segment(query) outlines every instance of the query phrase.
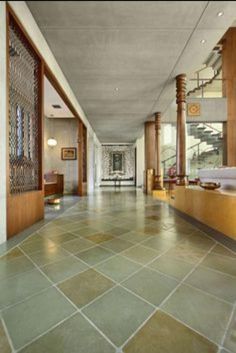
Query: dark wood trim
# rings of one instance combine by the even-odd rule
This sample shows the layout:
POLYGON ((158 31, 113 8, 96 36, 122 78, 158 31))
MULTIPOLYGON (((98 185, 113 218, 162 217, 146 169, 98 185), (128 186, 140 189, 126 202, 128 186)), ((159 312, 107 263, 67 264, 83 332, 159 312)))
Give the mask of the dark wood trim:
POLYGON ((78 124, 78 194, 79 196, 83 196, 83 159, 82 155, 83 145, 83 125, 81 121, 79 121, 78 124))
POLYGON ((9 15, 8 6, 7 4, 6 11, 6 185, 7 197, 8 197, 10 193, 9 180, 10 176, 9 165, 9 90, 10 86, 9 84, 10 80, 9 69, 9 52, 8 48, 9 44, 9 28, 10 22, 9 15))
POLYGON ((71 112, 74 116, 76 118, 80 121, 82 122, 82 121, 78 113, 71 102, 70 101, 67 95, 55 76, 47 64, 44 61, 45 71, 45 75, 52 85, 57 92, 60 96, 71 112))
MULTIPOLYGON (((85 145, 86 153, 86 159, 85 168, 87 169, 87 129, 84 124, 80 121, 79 120, 78 127, 78 182, 78 194, 79 196, 83 196, 87 195, 87 180, 85 181, 83 180, 84 174, 84 165, 83 161, 84 155, 84 147, 85 145), (86 137, 84 140, 84 129, 86 129, 86 137)), ((86 171, 86 177, 87 175, 87 170, 86 171)))
POLYGON ((44 153, 44 62, 41 61, 41 66, 39 82, 40 86, 40 102, 39 106, 40 112, 39 110, 40 118, 40 135, 39 142, 40 140, 39 147, 39 157, 40 169, 39 173, 40 177, 40 182, 39 189, 43 191, 44 193, 44 157, 43 159, 44 153))

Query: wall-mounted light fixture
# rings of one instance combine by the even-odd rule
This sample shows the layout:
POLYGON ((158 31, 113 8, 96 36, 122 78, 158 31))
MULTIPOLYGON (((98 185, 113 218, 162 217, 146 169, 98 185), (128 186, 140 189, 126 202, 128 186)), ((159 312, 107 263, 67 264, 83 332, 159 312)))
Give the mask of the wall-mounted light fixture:
POLYGON ((57 144, 57 140, 53 137, 52 137, 48 139, 47 142, 48 146, 53 147, 55 147, 57 144))

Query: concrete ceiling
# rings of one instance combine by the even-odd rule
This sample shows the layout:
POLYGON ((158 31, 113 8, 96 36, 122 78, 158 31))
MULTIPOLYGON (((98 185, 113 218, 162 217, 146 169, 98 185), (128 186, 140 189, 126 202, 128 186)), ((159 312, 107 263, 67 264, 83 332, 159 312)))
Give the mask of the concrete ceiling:
POLYGON ((133 142, 142 132, 143 122, 150 119, 155 111, 165 111, 175 97, 175 76, 182 72, 191 73, 200 68, 213 48, 236 18, 236 1, 230 1, 87 1, 28 1, 27 3, 32 13, 95 131, 101 142, 133 142), (218 11, 224 11, 223 16, 217 17, 218 11), (199 43, 203 39, 207 41, 203 44, 199 43))

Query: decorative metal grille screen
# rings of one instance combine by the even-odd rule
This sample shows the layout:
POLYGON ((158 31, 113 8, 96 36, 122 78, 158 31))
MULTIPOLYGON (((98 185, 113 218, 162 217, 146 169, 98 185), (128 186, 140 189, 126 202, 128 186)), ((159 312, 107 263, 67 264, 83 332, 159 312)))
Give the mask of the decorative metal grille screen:
POLYGON ((39 59, 34 51, 11 16, 10 15, 9 30, 9 142, 10 186, 10 193, 14 194, 40 189, 40 180, 39 176, 41 164, 40 159, 40 119, 40 72, 41 64, 39 59))

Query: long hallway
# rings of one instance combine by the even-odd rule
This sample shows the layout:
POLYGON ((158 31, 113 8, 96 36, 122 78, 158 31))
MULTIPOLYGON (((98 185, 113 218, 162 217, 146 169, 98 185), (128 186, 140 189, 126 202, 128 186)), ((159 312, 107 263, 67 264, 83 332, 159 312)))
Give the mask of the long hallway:
POLYGON ((108 189, 78 200, 76 204, 0 258, 0 307, 1 311, 0 348, 1 353, 15 352, 28 353, 122 353, 224 353, 236 351, 235 335, 236 255, 181 218, 165 203, 156 201, 139 191, 120 188, 114 191, 108 189))

